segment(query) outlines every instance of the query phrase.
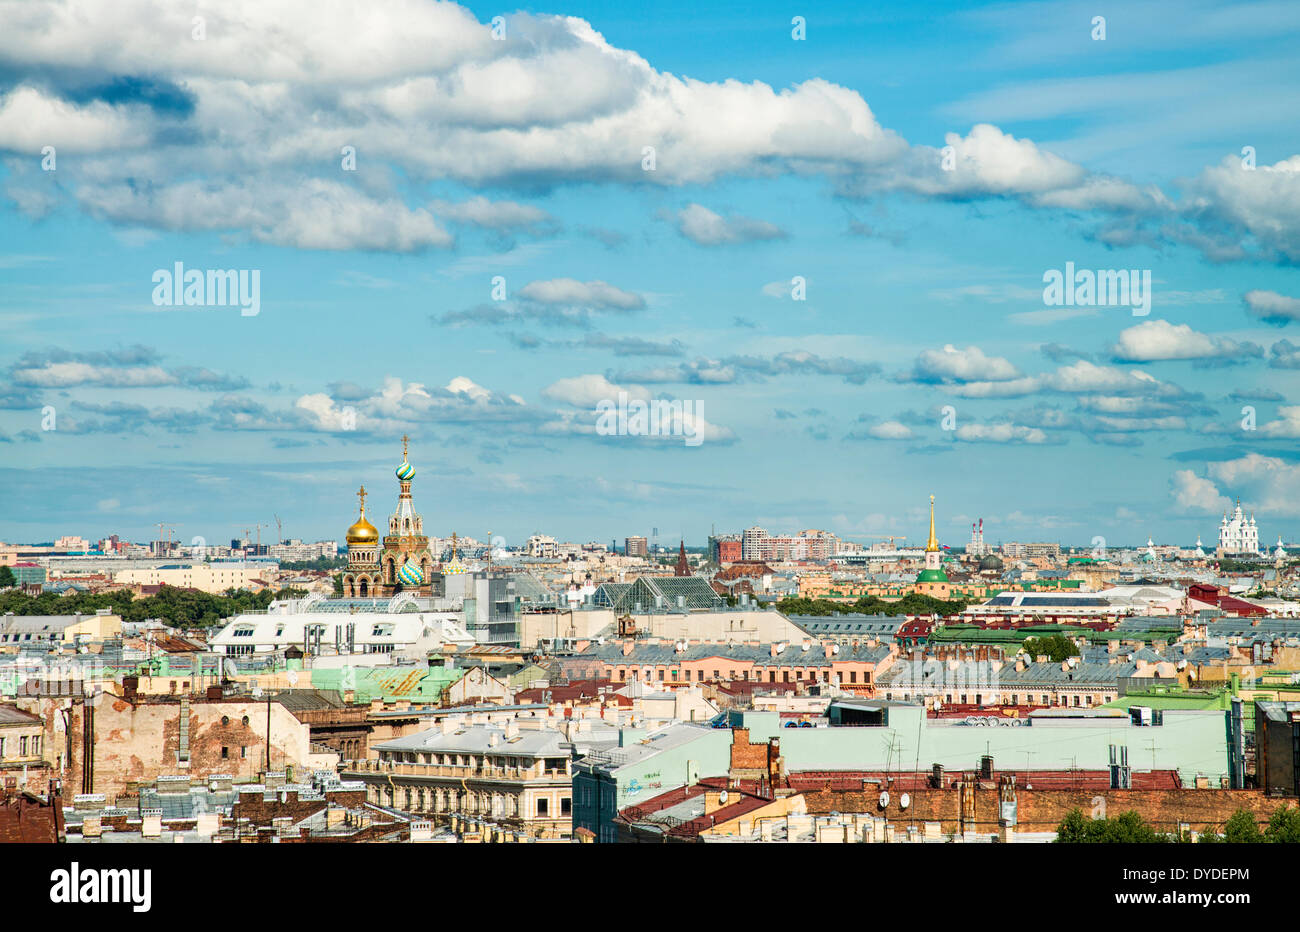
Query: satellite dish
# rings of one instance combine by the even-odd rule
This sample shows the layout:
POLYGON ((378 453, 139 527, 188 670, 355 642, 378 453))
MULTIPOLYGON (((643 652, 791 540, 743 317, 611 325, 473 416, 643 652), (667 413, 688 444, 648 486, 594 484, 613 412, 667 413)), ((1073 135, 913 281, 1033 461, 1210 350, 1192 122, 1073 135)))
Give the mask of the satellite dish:
POLYGON ((881 791, 879 798, 879 804, 881 808, 886 808, 888 805, 890 797, 888 791, 881 791))
POLYGON ((298 681, 298 675, 296 671, 290 670, 287 674, 287 680, 291 687, 296 685, 298 681))
POLYGON ((254 685, 251 690, 251 695, 255 698, 260 698, 263 693, 261 686, 254 685))
POLYGON ((900 797, 899 804, 902 809, 907 809, 910 804, 910 797, 908 793, 903 793, 900 797))

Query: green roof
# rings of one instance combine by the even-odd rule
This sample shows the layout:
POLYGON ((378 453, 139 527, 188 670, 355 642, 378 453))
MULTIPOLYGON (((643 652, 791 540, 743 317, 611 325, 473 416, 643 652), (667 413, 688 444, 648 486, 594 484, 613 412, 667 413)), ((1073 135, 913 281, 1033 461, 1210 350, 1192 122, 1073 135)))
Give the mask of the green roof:
POLYGON ((941 582, 949 582, 948 578, 942 569, 925 569, 920 572, 916 579, 916 583, 941 582))

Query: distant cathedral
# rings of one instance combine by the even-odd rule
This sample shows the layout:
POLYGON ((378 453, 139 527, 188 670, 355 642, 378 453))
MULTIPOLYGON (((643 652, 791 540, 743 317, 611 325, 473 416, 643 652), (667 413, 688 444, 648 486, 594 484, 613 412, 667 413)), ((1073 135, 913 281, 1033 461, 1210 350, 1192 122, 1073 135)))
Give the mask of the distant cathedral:
POLYGON ((422 517, 414 509, 411 491, 415 470, 408 460, 408 438, 403 436, 403 462, 394 470, 400 483, 397 509, 389 518, 388 533, 381 541, 378 530, 365 518, 365 486, 359 490, 360 518, 347 531, 348 566, 342 578, 344 598, 387 598, 404 591, 419 596, 430 596, 434 567, 428 539, 424 534, 422 517))
POLYGON ((1257 554, 1259 550, 1259 533, 1253 513, 1249 518, 1244 517, 1239 498, 1231 518, 1225 512, 1219 530, 1218 556, 1237 554, 1257 554))

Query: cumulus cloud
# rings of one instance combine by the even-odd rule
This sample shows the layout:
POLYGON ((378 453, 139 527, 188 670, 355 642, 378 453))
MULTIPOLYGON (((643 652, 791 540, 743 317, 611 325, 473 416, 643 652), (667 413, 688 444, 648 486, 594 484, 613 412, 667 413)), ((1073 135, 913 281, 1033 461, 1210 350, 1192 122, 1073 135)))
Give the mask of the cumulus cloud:
POLYGON ((1285 296, 1273 291, 1256 289, 1246 292, 1243 296, 1243 302, 1249 314, 1267 323, 1277 325, 1285 325, 1293 321, 1300 320, 1300 299, 1285 296))
POLYGON ((569 278, 561 278, 550 280, 532 281, 518 291, 519 297, 545 304, 628 311, 645 308, 645 301, 640 295, 620 289, 601 280, 584 282, 569 278))
POLYGON ((996 423, 994 424, 970 424, 960 425, 954 433, 959 441, 1010 444, 1014 443, 1027 444, 1038 444, 1047 443, 1048 435, 1042 429, 1007 423, 996 423))
POLYGON ((865 433, 872 438, 886 440, 903 440, 910 439, 915 436, 915 432, 908 426, 896 420, 887 420, 871 426, 866 429, 865 433))
POLYGON ((622 391, 632 399, 648 400, 652 395, 644 388, 637 385, 620 385, 612 383, 601 374, 588 374, 558 380, 542 389, 541 394, 547 399, 578 407, 593 407, 602 400, 615 400, 622 391))
POLYGON ((678 231, 687 238, 700 245, 709 246, 784 238, 786 234, 778 227, 768 222, 737 215, 724 217, 698 204, 692 203, 677 213, 675 218, 678 231))
POLYGON ((1006 381, 1018 378, 1021 373, 1005 358, 987 356, 979 347, 975 346, 959 349, 950 344, 944 346, 942 350, 925 350, 918 356, 911 373, 904 380, 930 383, 1006 381))
POLYGON ((1198 514, 1209 514, 1228 510, 1231 505, 1229 498, 1220 494, 1212 480, 1197 476, 1193 470, 1179 470, 1173 474, 1171 494, 1174 498, 1178 510, 1198 514))
POLYGON ((1118 360, 1128 362, 1146 362, 1172 360, 1195 360, 1218 359, 1236 361, 1263 356, 1263 350, 1258 345, 1200 333, 1185 324, 1175 324, 1159 319, 1141 323, 1122 331, 1109 352, 1118 360))

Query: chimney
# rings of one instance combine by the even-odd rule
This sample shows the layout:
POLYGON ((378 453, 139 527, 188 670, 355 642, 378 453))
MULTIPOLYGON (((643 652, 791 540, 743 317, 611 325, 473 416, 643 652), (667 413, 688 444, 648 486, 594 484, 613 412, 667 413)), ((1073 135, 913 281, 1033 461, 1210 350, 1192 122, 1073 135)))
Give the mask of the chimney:
POLYGON ((632 653, 634 648, 634 642, 630 640, 624 640, 622 647, 622 655, 626 657, 632 653))
POLYGON ((832 656, 832 645, 828 644, 824 644, 824 657, 829 660, 832 656))
POLYGON ((773 642, 769 644, 770 650, 770 657, 775 658, 777 655, 777 643, 773 642))

